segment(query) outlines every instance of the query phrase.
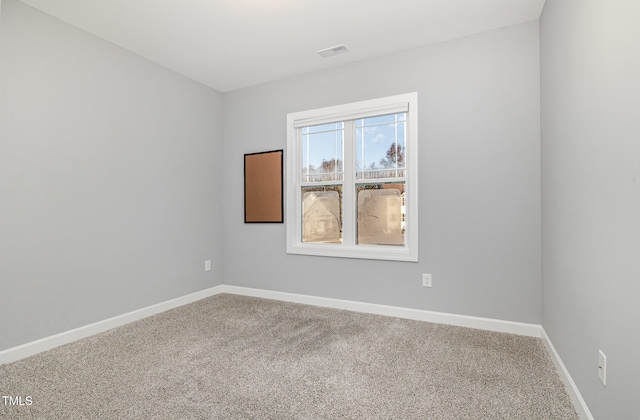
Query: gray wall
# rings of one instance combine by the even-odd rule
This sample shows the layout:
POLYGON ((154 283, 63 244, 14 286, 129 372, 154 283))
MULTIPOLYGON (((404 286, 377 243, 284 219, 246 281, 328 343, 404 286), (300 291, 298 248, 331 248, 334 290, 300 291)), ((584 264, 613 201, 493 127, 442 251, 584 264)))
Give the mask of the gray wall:
POLYGON ((533 323, 541 323, 539 75, 539 38, 537 21, 478 35, 232 92, 224 95, 225 182, 224 283, 234 285, 533 323), (285 226, 280 224, 243 224, 243 154, 275 149, 286 149, 286 113, 403 93, 413 91, 419 93, 420 193, 419 263, 394 262, 286 255, 285 250, 285 226), (435 285, 430 290, 421 286, 422 272, 433 273, 435 285))
POLYGON ((596 419, 638 419, 640 415, 640 304, 640 141, 640 27, 637 20, 640 10, 636 1, 566 0, 547 0, 540 23, 541 37, 543 236, 543 325, 596 419), (607 387, 598 380, 598 349, 608 356, 607 387))
POLYGON ((220 284, 221 264, 221 190, 222 94, 12 0, 2 0, 0 46, 0 350, 220 284), (214 271, 204 272, 204 259, 213 259, 214 271))
POLYGON ((537 21, 229 93, 221 94, 12 0, 2 0, 0 39, 0 350, 223 283, 431 310, 543 324, 595 417, 637 420, 639 414, 640 336, 638 331, 640 284, 640 118, 640 29, 634 20, 639 8, 631 0, 548 0, 540 24, 540 52, 537 21), (420 263, 407 263, 285 255, 285 225, 243 223, 242 154, 286 147, 286 113, 412 91, 419 92, 420 170, 420 263), (597 349, 608 355, 608 386, 603 388, 597 377, 597 349), (421 272, 434 273, 434 288, 420 287, 421 272), (203 260, 213 259, 213 271, 203 272, 203 260))

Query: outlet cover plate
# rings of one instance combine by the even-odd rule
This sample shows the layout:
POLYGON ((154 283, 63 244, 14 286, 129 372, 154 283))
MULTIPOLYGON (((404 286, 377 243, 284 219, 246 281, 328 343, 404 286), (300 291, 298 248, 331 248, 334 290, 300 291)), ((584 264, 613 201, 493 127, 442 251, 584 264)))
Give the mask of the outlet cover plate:
POLYGON ((432 287, 432 275, 428 273, 423 273, 422 276, 422 281, 423 287, 432 287))
POLYGON ((598 369, 599 377, 602 383, 606 386, 606 357, 603 352, 599 349, 599 360, 598 369))

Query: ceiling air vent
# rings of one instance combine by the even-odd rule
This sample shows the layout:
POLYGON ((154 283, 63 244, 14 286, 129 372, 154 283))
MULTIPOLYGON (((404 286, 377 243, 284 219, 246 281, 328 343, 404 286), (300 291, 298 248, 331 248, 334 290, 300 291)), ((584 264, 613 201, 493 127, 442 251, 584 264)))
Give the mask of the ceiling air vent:
POLYGON ((336 46, 328 48, 318 51, 317 52, 321 57, 326 58, 343 53, 345 53, 349 51, 345 45, 341 44, 336 46))

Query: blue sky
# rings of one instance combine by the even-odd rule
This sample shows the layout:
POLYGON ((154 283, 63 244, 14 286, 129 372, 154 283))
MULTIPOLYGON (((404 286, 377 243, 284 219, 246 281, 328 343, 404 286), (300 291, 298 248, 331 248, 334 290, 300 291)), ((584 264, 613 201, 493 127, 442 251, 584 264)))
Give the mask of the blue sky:
MULTIPOLYGON (((360 171, 364 160, 364 167, 369 168, 372 163, 379 163, 380 159, 385 159, 387 150, 396 141, 404 147, 405 126, 406 114, 395 114, 356 120, 356 160, 360 171)), ((333 123, 303 128, 302 152, 303 156, 302 168, 306 168, 309 163, 317 169, 321 166, 323 159, 329 161, 335 159, 343 160, 343 145, 344 123, 333 123)))

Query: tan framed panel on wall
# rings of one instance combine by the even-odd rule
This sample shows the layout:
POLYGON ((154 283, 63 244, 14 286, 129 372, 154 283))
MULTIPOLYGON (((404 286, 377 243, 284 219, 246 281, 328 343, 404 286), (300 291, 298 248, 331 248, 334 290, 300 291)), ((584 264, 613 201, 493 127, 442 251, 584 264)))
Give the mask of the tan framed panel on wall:
POLYGON ((245 196, 245 223, 283 223, 283 150, 244 154, 245 196))

